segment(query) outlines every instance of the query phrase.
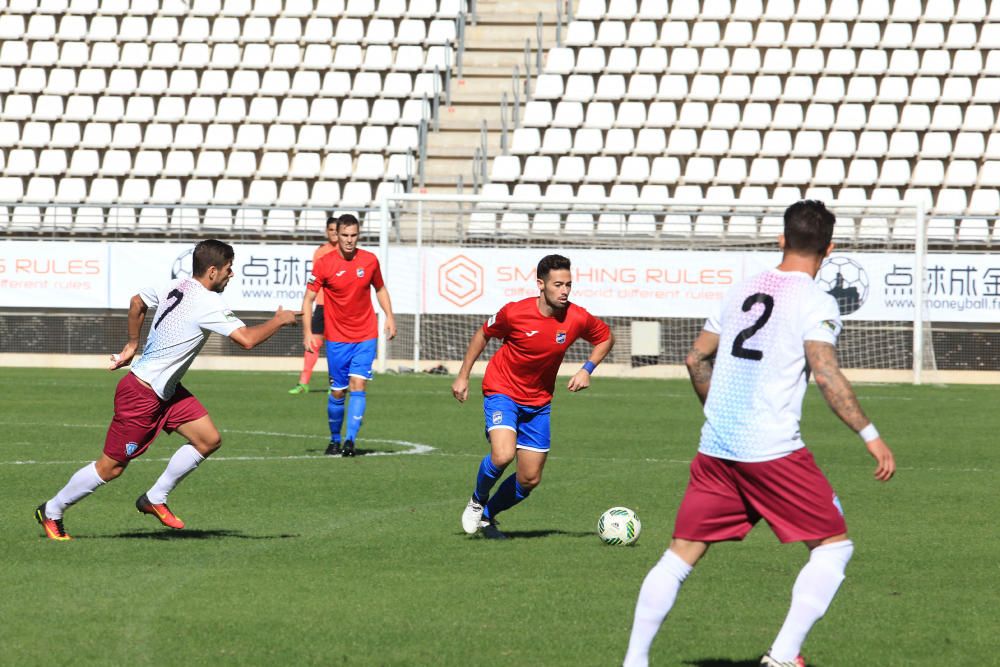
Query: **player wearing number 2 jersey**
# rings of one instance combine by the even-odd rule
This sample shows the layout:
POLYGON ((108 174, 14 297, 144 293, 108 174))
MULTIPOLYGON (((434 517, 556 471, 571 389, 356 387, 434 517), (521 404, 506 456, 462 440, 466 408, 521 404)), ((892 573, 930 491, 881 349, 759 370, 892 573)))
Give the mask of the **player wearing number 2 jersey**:
POLYGON ((153 487, 135 501, 139 512, 153 515, 166 527, 182 529, 185 524, 171 512, 166 503, 168 493, 222 444, 220 435, 202 404, 179 383, 212 332, 229 337, 247 350, 270 338, 280 327, 294 323, 296 313, 280 309, 268 322, 247 328, 222 301, 221 294, 233 275, 234 248, 217 240, 199 242, 193 253, 193 277, 176 280, 161 289, 145 288, 132 298, 128 315, 128 340, 120 354, 112 355, 111 371, 130 364, 137 350, 140 332, 149 308, 157 309, 141 357, 117 386, 114 402, 115 413, 106 437, 104 451, 100 459, 81 468, 53 498, 39 506, 34 513, 49 539, 68 540, 63 524, 64 510, 122 474, 130 461, 143 454, 160 431, 176 431, 188 440, 172 457, 153 487))
POLYGON ((462 515, 462 526, 466 533, 474 534, 480 530, 489 538, 505 537, 496 528, 495 516, 523 500, 540 481, 550 444, 549 417, 556 376, 566 351, 575 340, 582 338, 594 346, 587 363, 568 381, 567 390, 574 392, 589 388, 590 375, 612 348, 614 340, 609 326, 583 309, 569 302, 572 280, 570 260, 558 255, 548 255, 538 263, 536 274, 540 296, 507 304, 473 335, 452 390, 454 397, 462 403, 468 398, 468 380, 474 363, 485 348, 489 338, 503 338, 503 343, 488 364, 483 382, 485 428, 492 451, 480 462, 474 492, 462 515), (518 471, 506 479, 490 498, 490 491, 516 453, 518 471))
POLYGON ((842 326, 836 301, 813 281, 830 250, 835 218, 820 201, 802 201, 787 208, 779 244, 784 254, 780 265, 734 286, 723 300, 720 313, 709 318, 688 355, 687 364, 693 387, 706 408, 698 453, 691 465, 689 485, 677 513, 672 544, 641 585, 625 663, 626 667, 647 666, 650 644, 673 604, 682 583, 713 542, 740 540, 764 517, 781 542, 803 542, 811 554, 793 586, 791 606, 781 630, 760 664, 781 667, 804 665, 799 651, 813 625, 824 615, 840 585, 852 551, 839 501, 802 441, 799 424, 809 371, 832 410, 865 441, 868 451, 877 460, 876 479, 887 482, 896 470, 892 454, 862 410, 850 384, 839 370, 835 346, 842 326))

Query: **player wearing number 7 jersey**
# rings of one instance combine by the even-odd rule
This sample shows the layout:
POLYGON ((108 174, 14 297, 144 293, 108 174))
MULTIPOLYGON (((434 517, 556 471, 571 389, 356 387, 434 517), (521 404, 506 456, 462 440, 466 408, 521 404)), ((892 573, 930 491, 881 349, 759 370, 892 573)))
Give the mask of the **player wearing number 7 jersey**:
POLYGON ((185 524, 169 510, 165 500, 172 489, 220 446, 222 438, 202 404, 179 383, 212 332, 227 336, 247 350, 269 339, 280 327, 295 323, 296 312, 279 309, 269 321, 252 327, 245 326, 223 302, 221 295, 233 274, 234 249, 216 239, 199 242, 193 253, 193 277, 175 280, 161 289, 145 288, 131 299, 128 317, 128 340, 120 354, 112 355, 110 371, 130 364, 137 350, 140 332, 149 308, 157 309, 141 358, 118 384, 114 401, 114 416, 107 433, 102 457, 78 470, 54 497, 39 506, 34 513, 49 539, 70 540, 63 526, 63 511, 123 473, 130 461, 144 453, 161 430, 179 432, 188 442, 175 452, 155 484, 135 502, 139 512, 153 515, 165 526, 180 530, 185 524))
POLYGON ((699 450, 691 465, 689 484, 678 511, 670 547, 641 584, 625 667, 647 666, 650 645, 684 581, 712 543, 741 539, 764 517, 781 542, 803 542, 811 554, 793 586, 791 606, 782 628, 760 664, 778 667, 805 665, 799 651, 813 625, 824 615, 844 578, 844 571, 853 551, 838 498, 803 443, 798 426, 810 368, 820 390, 832 410, 860 436, 877 463, 875 478, 887 482, 896 470, 892 454, 862 410, 852 388, 838 367, 835 345, 842 326, 837 302, 814 282, 816 274, 833 247, 831 242, 835 218, 820 201, 801 201, 789 207, 784 214, 784 233, 778 240, 783 253, 781 264, 732 287, 723 300, 720 313, 709 318, 686 358, 693 388, 706 409, 699 450))

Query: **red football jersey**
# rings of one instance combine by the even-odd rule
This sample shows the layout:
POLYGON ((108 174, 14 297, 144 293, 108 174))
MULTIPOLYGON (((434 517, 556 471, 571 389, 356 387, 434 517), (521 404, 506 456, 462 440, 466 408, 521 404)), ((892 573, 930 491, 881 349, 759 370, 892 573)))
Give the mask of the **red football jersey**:
MULTIPOLYGON (((312 261, 314 265, 324 256, 337 249, 334 244, 327 242, 315 250, 312 261)), ((324 295, 322 290, 320 290, 317 295, 314 304, 316 306, 324 306, 324 295)))
POLYGON ((489 361, 483 382, 483 395, 502 394, 523 405, 538 406, 551 402, 558 370, 567 350, 574 341, 581 337, 594 346, 610 338, 609 326, 582 308, 570 303, 561 319, 543 316, 538 309, 536 296, 516 302, 508 303, 484 324, 483 331, 487 337, 505 339, 496 353, 489 361))
POLYGON ((312 276, 308 284, 308 289, 325 294, 324 319, 324 338, 332 342, 360 342, 376 338, 378 334, 378 321, 371 302, 370 286, 379 289, 384 285, 378 260, 374 254, 358 248, 351 260, 344 259, 338 249, 325 255, 313 265, 312 276))

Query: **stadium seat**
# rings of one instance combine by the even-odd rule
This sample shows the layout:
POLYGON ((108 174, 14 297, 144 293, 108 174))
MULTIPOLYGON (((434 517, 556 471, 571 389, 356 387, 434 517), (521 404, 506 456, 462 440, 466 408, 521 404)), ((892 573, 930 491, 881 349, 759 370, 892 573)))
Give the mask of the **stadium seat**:
POLYGON ((566 128, 578 128, 583 122, 583 104, 578 101, 564 101, 557 102, 555 112, 551 123, 553 127, 566 128))
POLYGON ((1000 208, 1000 191, 993 189, 978 189, 972 192, 967 209, 968 214, 991 215, 995 215, 1000 208))
POLYGON ((534 183, 544 183, 550 181, 553 176, 553 162, 552 158, 546 155, 530 155, 525 159, 523 173, 521 177, 525 182, 534 183))
POLYGON ((563 156, 559 158, 553 180, 558 183, 577 183, 583 181, 585 173, 585 167, 583 158, 576 156, 563 156))

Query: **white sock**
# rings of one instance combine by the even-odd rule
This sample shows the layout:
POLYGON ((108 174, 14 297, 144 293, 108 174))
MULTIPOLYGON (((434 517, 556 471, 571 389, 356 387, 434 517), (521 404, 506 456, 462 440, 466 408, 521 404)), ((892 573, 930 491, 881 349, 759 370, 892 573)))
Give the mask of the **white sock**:
POLYGON ((86 465, 75 473, 66 484, 56 495, 45 504, 45 515, 50 519, 61 519, 66 508, 76 503, 93 492, 100 486, 106 483, 99 475, 96 470, 96 461, 86 465))
POLYGON ((168 495, 177 485, 205 459, 192 444, 187 443, 176 451, 169 461, 165 470, 146 494, 149 501, 153 504, 161 504, 165 503, 168 495))
POLYGON ((800 654, 803 643, 814 624, 825 614, 844 578, 844 572, 853 552, 853 544, 849 539, 817 547, 812 550, 809 561, 802 569, 793 587, 791 605, 785 621, 771 648, 770 654, 773 659, 780 662, 793 660, 800 654))
POLYGON ((648 655, 651 644, 660 627, 673 605, 681 585, 693 568, 673 552, 668 549, 663 556, 647 575, 643 583, 639 594, 628 648, 623 667, 645 667, 648 663, 648 655))

